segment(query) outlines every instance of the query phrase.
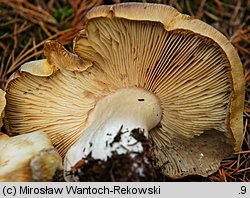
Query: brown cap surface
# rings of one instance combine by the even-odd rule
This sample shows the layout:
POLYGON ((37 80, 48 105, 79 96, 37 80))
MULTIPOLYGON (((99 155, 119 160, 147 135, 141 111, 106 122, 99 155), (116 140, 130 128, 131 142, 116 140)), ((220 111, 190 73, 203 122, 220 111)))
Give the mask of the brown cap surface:
POLYGON ((5 96, 6 93, 2 90, 0 88, 0 129, 3 125, 3 121, 2 120, 4 116, 4 109, 6 105, 6 101, 5 96))

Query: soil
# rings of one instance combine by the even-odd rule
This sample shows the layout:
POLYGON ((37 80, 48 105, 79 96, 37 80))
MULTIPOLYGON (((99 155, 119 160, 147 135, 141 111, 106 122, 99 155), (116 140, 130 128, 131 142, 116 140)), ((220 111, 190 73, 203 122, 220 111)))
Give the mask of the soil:
POLYGON ((113 152, 112 156, 107 158, 107 160, 94 159, 90 153, 87 157, 79 161, 72 169, 69 174, 79 178, 79 181, 88 182, 96 182, 94 181, 103 182, 139 182, 149 182, 164 181, 168 179, 161 174, 159 170, 155 169, 151 162, 150 158, 151 152, 150 145, 150 141, 146 139, 144 135, 138 131, 140 129, 135 129, 131 132, 135 139, 136 139, 142 143, 143 147, 143 152, 139 153, 133 153, 133 157, 129 152, 120 155, 116 153, 118 152, 113 152))

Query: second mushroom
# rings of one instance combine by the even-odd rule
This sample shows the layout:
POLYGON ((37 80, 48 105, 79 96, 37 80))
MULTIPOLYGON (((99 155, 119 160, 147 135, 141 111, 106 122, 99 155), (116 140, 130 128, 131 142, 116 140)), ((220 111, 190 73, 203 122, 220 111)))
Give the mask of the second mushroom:
POLYGON ((188 175, 199 175, 206 176, 216 171, 220 165, 221 160, 235 151, 239 151, 243 140, 242 127, 242 116, 244 96, 244 76, 240 60, 234 48, 224 36, 212 27, 200 21, 181 14, 171 7, 162 5, 154 4, 127 3, 95 8, 88 13, 85 27, 74 40, 74 53, 70 53, 56 41, 50 41, 45 44, 44 52, 47 59, 24 64, 8 83, 6 96, 7 102, 5 117, 5 127, 8 132, 14 131, 18 134, 40 130, 48 133, 64 159, 65 172, 69 170, 82 158, 90 154, 95 158, 104 160, 115 151, 121 154, 127 152, 139 152, 143 149, 130 134, 133 129, 140 128, 146 137, 151 139, 155 164, 164 174, 173 178, 178 178, 188 175), (127 132, 122 135, 119 143, 111 145, 118 132, 122 129, 127 132))

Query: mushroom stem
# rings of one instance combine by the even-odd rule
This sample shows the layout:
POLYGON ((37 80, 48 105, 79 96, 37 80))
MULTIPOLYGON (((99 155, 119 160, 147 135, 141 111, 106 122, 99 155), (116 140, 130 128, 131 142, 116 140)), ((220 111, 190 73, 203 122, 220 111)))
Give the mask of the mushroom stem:
POLYGON ((147 132, 159 124, 162 116, 162 111, 159 99, 152 93, 141 88, 133 87, 130 88, 126 88, 120 89, 114 93, 99 100, 94 108, 90 113, 85 130, 80 138, 68 151, 65 158, 65 170, 70 171, 71 169, 77 162, 91 153, 92 157, 96 159, 106 160, 108 156, 111 156, 113 151, 116 151, 119 155, 128 152, 141 152, 143 149, 141 144, 130 133, 133 129, 138 128, 142 129, 145 137, 149 137, 147 132))

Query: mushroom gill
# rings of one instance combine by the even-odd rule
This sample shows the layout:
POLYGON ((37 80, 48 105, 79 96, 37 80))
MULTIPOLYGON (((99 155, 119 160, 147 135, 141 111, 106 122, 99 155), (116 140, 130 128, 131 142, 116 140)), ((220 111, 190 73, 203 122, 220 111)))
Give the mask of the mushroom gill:
POLYGON ((242 117, 244 94, 244 77, 241 64, 238 55, 227 39, 217 31, 199 20, 191 19, 187 15, 182 15, 172 8, 164 5, 128 3, 109 6, 102 6, 93 10, 88 14, 85 29, 81 31, 74 41, 74 54, 66 51, 59 43, 52 41, 45 44, 45 56, 54 73, 45 77, 38 74, 32 74, 31 69, 25 68, 9 82, 6 95, 7 101, 5 121, 5 127, 8 132, 14 131, 19 134, 37 130, 42 130, 48 133, 61 154, 65 154, 74 143, 74 153, 82 154, 87 135, 89 143, 95 138, 101 138, 102 126, 109 126, 114 133, 118 132, 122 125, 132 130, 131 126, 144 129, 153 143, 154 152, 152 157, 156 166, 160 167, 163 173, 171 177, 176 178, 195 174, 206 176, 216 171, 222 159, 236 151, 240 150, 243 139, 242 130, 242 117), (145 95, 153 95, 154 101, 152 109, 160 109, 161 115, 160 125, 157 119, 146 115, 148 121, 155 120, 153 127, 147 127, 145 123, 140 123, 136 126, 128 119, 128 115, 137 115, 137 111, 148 112, 147 101, 139 108, 140 101, 136 94, 132 94, 134 89, 138 89, 138 96, 145 95), (121 91, 125 94, 121 97, 122 103, 116 101, 106 109, 104 101, 112 102, 112 97, 121 91), (130 103, 128 98, 135 99, 139 101, 130 103), (108 114, 122 109, 120 113, 108 114), (105 115, 109 115, 111 119, 106 119, 105 115), (101 115, 96 117, 92 115, 101 115), (111 123, 120 123, 116 125, 111 123))

